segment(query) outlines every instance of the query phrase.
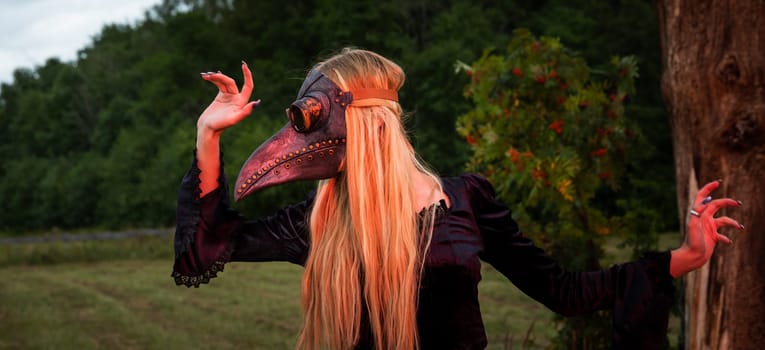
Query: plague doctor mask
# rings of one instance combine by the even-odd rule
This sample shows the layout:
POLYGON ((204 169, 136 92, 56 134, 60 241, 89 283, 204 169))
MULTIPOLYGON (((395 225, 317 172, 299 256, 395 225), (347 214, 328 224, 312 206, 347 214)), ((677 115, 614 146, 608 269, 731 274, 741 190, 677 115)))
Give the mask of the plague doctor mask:
POLYGON ((252 193, 270 186, 301 180, 315 180, 331 178, 336 176, 345 157, 346 147, 346 129, 345 112, 347 107, 361 100, 374 98, 398 101, 397 92, 393 90, 381 89, 358 89, 351 91, 344 91, 330 79, 314 68, 309 73, 302 85, 295 100, 286 111, 289 121, 286 125, 254 151, 243 165, 236 180, 235 200, 240 200, 252 193))

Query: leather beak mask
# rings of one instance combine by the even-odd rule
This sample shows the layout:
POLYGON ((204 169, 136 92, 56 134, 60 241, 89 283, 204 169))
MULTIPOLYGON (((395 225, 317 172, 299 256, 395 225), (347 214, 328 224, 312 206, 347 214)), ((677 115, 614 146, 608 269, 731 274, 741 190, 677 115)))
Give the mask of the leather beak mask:
POLYGON ((351 92, 344 91, 331 80, 314 68, 309 73, 298 93, 297 98, 286 111, 289 121, 284 127, 257 148, 249 157, 240 170, 236 183, 235 200, 240 200, 250 194, 267 187, 300 180, 315 180, 331 178, 337 175, 345 156, 346 130, 345 109, 356 100, 378 98, 397 101, 396 90, 364 89, 351 92))

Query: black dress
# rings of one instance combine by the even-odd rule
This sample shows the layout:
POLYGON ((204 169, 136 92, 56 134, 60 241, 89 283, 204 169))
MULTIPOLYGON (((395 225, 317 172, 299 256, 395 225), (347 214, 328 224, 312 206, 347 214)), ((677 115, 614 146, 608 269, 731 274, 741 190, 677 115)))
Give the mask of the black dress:
MULTIPOLYGON (((422 349, 484 349, 487 343, 477 295, 477 285, 481 278, 480 260, 488 262, 525 293, 557 313, 570 316, 590 313, 597 310, 613 309, 614 347, 619 348, 662 348, 665 343, 668 315, 674 291, 669 273, 670 252, 654 253, 640 260, 593 272, 568 272, 521 234, 507 207, 496 200, 493 188, 487 180, 479 175, 468 174, 458 177, 442 179, 443 188, 451 203, 448 208, 442 200, 439 206, 432 239, 422 278, 417 318, 422 349)), ((215 277, 227 261, 288 261, 303 266, 308 252, 308 232, 306 220, 313 198, 277 211, 273 216, 248 221, 230 208, 222 164, 219 188, 199 199, 199 171, 195 159, 181 184, 178 202, 173 276, 177 284, 197 287, 215 277)), ((357 348, 371 348, 369 333, 363 331, 357 348)))

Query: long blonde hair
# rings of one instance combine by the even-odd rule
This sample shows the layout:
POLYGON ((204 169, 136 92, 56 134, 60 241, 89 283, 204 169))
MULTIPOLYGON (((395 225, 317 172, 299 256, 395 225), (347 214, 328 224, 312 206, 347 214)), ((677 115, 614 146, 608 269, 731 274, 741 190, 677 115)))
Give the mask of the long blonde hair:
MULTIPOLYGON (((297 347, 307 349, 352 349, 359 340, 362 313, 366 313, 376 349, 417 349, 419 345, 416 316, 420 278, 425 255, 432 233, 435 207, 420 224, 412 174, 418 171, 430 177, 436 191, 442 192, 440 180, 419 161, 405 133, 401 120, 402 110, 397 102, 381 99, 377 101, 365 101, 362 106, 350 105, 346 111, 347 138, 345 168, 336 178, 320 181, 310 219, 311 244, 302 285, 302 299, 306 321, 297 347)), ((398 65, 375 53, 356 49, 347 49, 320 64, 318 69, 346 91, 362 88, 399 89, 404 83, 405 75, 398 65)))

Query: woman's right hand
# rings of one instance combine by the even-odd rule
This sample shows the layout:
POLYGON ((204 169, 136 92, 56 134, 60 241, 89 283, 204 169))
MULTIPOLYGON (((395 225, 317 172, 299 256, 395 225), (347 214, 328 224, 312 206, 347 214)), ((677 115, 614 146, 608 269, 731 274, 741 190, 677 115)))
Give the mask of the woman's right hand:
POLYGON ((219 141, 220 135, 223 130, 236 124, 250 114, 255 106, 259 104, 260 100, 248 102, 253 89, 253 82, 251 73, 245 62, 242 62, 242 69, 244 76, 244 83, 240 92, 233 79, 221 73, 201 73, 202 78, 216 85, 219 91, 215 99, 200 116, 197 123, 197 133, 196 152, 197 164, 201 172, 199 176, 200 182, 200 197, 218 188, 219 184, 218 178, 220 173, 220 148, 219 141))
POLYGON ((215 73, 211 72, 205 73, 200 73, 202 78, 214 84, 218 87, 219 91, 215 99, 205 110, 200 116, 197 123, 198 131, 203 132, 208 132, 219 133, 225 129, 236 124, 250 114, 255 106, 259 104, 260 100, 250 102, 249 100, 253 89, 253 82, 251 73, 246 63, 242 61, 242 70, 244 77, 244 83, 240 92, 233 79, 219 72, 215 73))

